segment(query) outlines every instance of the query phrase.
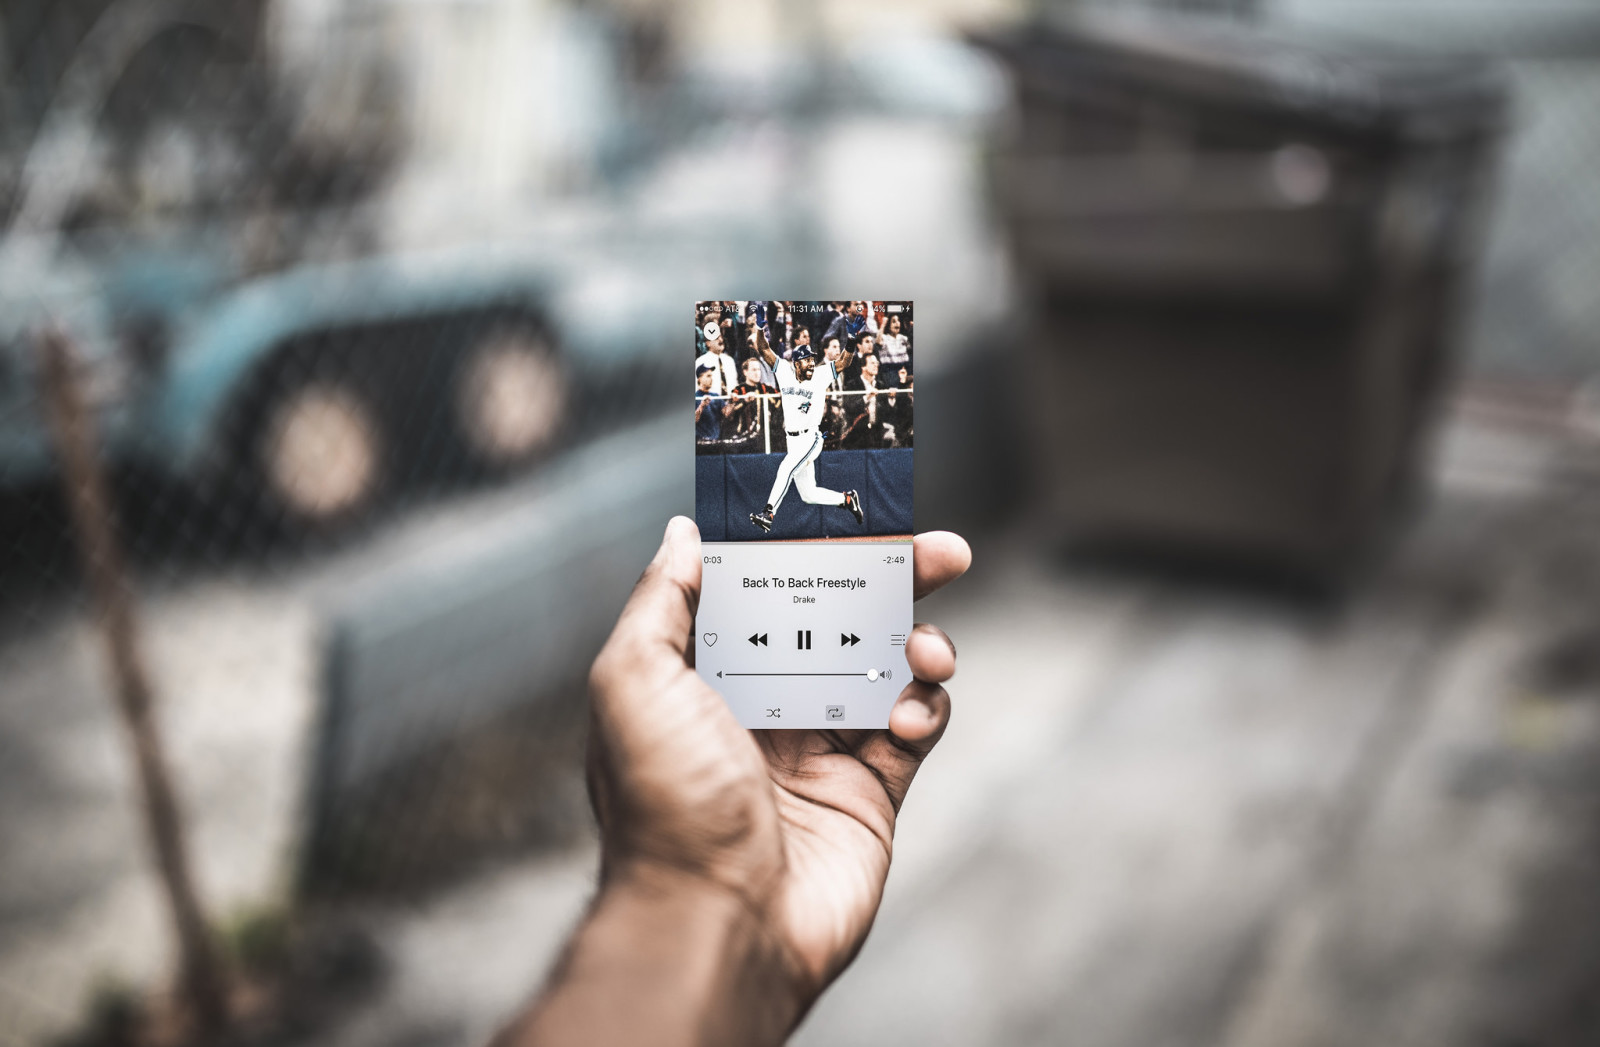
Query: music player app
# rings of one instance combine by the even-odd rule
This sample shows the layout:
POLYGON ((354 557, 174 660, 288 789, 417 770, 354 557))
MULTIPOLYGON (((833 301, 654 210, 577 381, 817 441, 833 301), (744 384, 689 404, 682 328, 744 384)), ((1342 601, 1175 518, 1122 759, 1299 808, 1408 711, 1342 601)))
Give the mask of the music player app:
POLYGON ((695 310, 695 382, 696 519, 702 536, 702 590, 696 625, 696 669, 727 701, 741 723, 750 728, 884 728, 896 697, 910 676, 904 653, 912 622, 913 311, 910 301, 700 301, 695 310))

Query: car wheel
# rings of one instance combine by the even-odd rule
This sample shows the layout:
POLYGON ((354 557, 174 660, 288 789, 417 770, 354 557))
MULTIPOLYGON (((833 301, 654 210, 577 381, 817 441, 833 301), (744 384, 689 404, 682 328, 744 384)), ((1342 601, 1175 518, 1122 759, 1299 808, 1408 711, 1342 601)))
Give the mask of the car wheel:
POLYGON ((567 380, 556 353, 544 336, 530 327, 496 328, 476 343, 462 360, 458 374, 454 407, 455 421, 461 443, 472 462, 481 467, 499 470, 525 464, 539 458, 559 437, 566 413, 567 380))
POLYGON ((370 399, 341 381, 315 378, 282 390, 266 407, 257 442, 258 465, 267 496, 282 511, 286 523, 314 529, 324 529, 359 518, 373 507, 382 484, 385 444, 378 414, 370 399))

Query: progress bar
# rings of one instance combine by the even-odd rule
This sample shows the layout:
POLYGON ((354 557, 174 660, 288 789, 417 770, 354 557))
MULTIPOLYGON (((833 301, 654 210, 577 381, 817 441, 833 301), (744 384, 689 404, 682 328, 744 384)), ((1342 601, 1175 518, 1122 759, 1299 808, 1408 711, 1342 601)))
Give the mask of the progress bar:
POLYGON ((729 677, 864 677, 870 682, 875 682, 880 679, 888 680, 893 677, 890 669, 870 669, 864 672, 752 672, 741 673, 719 671, 715 674, 718 678, 729 677))
POLYGON ((895 675, 887 669, 869 669, 865 672, 724 672, 718 668, 717 677, 718 681, 726 676, 865 676, 870 684, 877 684, 878 680, 890 679, 895 675))

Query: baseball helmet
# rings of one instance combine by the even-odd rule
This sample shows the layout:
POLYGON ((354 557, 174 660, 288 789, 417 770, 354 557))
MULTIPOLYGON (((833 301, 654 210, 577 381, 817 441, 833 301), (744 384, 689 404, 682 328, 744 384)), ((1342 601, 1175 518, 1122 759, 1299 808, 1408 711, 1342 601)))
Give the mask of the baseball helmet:
POLYGON ((805 346, 800 346, 794 349, 791 355, 791 359, 796 362, 802 360, 815 358, 816 355, 813 349, 809 345, 805 346))

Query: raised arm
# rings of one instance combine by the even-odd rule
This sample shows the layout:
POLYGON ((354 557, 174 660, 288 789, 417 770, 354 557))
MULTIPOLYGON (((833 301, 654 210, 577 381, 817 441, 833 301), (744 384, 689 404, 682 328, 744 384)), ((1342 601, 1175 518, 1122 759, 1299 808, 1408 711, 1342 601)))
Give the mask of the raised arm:
POLYGON ((834 365, 837 372, 842 375, 850 366, 853 360, 855 353, 854 348, 842 349, 842 350, 834 365))
POLYGON ((769 345, 762 329, 758 327, 754 331, 752 336, 755 341, 755 346, 769 368, 775 367, 778 358, 769 345))

